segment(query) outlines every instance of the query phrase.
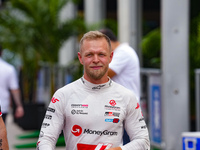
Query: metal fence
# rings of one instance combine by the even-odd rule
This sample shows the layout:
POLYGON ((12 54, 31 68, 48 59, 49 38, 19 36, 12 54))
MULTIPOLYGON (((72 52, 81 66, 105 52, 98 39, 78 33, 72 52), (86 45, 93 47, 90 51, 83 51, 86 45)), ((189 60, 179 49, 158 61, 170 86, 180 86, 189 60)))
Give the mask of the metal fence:
POLYGON ((195 72, 195 93, 196 99, 195 97, 196 103, 196 130, 199 131, 200 131, 200 69, 196 69, 195 72))

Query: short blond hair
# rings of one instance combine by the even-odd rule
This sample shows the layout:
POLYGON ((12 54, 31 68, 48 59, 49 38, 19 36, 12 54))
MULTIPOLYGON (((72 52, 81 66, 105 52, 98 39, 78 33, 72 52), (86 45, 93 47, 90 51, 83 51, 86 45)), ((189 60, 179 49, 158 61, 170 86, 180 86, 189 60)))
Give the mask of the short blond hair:
POLYGON ((98 31, 90 31, 86 33, 85 33, 81 39, 80 41, 79 48, 81 53, 83 42, 86 40, 91 40, 102 39, 106 39, 107 43, 108 43, 108 47, 110 52, 112 51, 111 44, 109 37, 108 37, 104 34, 98 31))

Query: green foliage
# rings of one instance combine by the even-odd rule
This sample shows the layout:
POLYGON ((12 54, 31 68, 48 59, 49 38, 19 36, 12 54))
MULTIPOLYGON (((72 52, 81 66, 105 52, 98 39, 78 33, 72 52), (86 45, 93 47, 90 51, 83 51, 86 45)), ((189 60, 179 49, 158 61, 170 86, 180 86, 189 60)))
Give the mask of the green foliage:
POLYGON ((29 60, 37 58, 40 60, 47 61, 55 64, 58 60, 58 52, 63 42, 67 39, 72 35, 76 35, 80 33, 80 32, 84 32, 85 27, 84 26, 83 20, 80 19, 68 20, 62 23, 59 16, 62 9, 67 2, 67 0, 41 0, 37 1, 33 0, 12 0, 7 4, 5 9, 1 11, 0 16, 0 23, 1 21, 0 30, 0 35, 1 33, 0 41, 3 45, 5 47, 9 49, 22 54, 22 59, 28 58, 29 60))
POLYGON ((144 37, 142 40, 141 47, 142 47, 143 63, 143 67, 148 68, 160 68, 160 59, 161 43, 161 38, 160 29, 156 29, 150 32, 145 36, 144 37))
POLYGON ((190 30, 190 44, 189 42, 190 50, 190 67, 193 69, 200 68, 200 15, 198 16, 191 21, 190 30))
POLYGON ((106 19, 106 21, 105 19, 103 23, 105 27, 111 29, 117 37, 118 33, 118 27, 117 20, 111 19, 106 19))
MULTIPOLYGON (((59 51, 64 41, 65 41, 70 37, 74 35, 78 35, 85 32, 86 28, 83 19, 78 17, 74 19, 62 20, 60 16, 62 11, 62 10, 69 0, 11 0, 7 1, 5 7, 0 12, 0 42, 3 47, 8 49, 11 51, 20 55, 22 60, 22 75, 23 87, 25 95, 25 99, 31 100, 32 96, 29 95, 34 95, 36 83, 37 76, 37 72, 39 68, 38 64, 41 60, 49 63, 52 65, 58 63, 58 57, 59 51)), ((78 0, 73 0, 77 3, 78 3, 78 0)))
MULTIPOLYGON (((190 22, 189 44, 189 67, 190 87, 190 97, 191 115, 194 115, 195 113, 195 74, 194 70, 200 68, 200 14, 190 22)), ((143 62, 145 68, 160 68, 160 62, 161 40, 160 29, 155 29, 147 34, 143 39, 141 45, 142 46, 143 62)))
POLYGON ((189 48, 190 48, 189 54, 190 62, 189 66, 190 68, 190 96, 191 104, 190 104, 192 108, 191 110, 191 114, 194 115, 195 113, 195 69, 199 69, 200 67, 200 13, 198 16, 191 21, 190 28, 189 48))
POLYGON ((83 65, 79 62, 78 58, 76 59, 75 59, 68 65, 67 70, 70 74, 71 76, 72 74, 73 80, 74 81, 78 79, 83 76, 83 70, 84 72, 83 65))

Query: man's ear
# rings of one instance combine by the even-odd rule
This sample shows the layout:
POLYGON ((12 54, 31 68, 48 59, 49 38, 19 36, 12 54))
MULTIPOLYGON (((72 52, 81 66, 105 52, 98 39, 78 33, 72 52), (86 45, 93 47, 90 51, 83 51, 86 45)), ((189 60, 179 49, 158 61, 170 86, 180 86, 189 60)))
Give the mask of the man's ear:
POLYGON ((109 64, 112 60, 113 56, 113 50, 110 55, 110 59, 109 64))
POLYGON ((82 57, 80 52, 78 52, 78 54, 79 62, 83 65, 82 57))

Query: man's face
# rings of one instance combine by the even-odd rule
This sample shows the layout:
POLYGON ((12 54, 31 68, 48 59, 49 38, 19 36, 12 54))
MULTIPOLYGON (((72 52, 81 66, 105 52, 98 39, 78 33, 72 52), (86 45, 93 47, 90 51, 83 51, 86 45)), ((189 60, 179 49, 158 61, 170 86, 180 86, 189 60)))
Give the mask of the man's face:
POLYGON ((110 63, 112 59, 113 53, 109 51, 107 42, 103 37, 102 39, 92 40, 85 40, 83 43, 82 47, 82 51, 78 53, 78 55, 80 63, 84 66, 84 76, 87 80, 91 81, 92 80, 98 80, 103 79, 107 80, 107 71, 110 63))

